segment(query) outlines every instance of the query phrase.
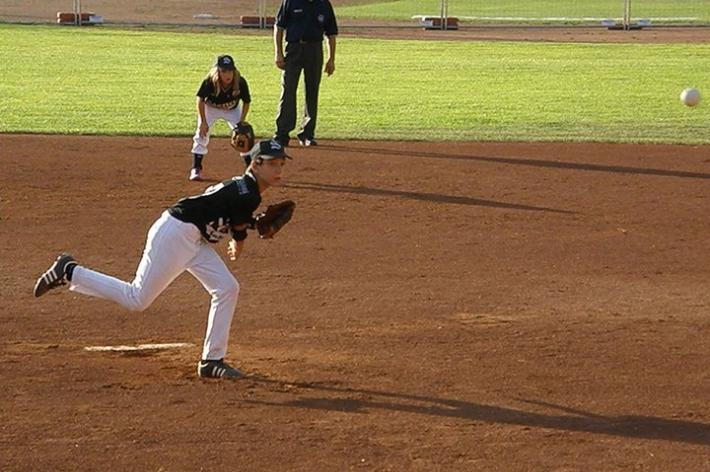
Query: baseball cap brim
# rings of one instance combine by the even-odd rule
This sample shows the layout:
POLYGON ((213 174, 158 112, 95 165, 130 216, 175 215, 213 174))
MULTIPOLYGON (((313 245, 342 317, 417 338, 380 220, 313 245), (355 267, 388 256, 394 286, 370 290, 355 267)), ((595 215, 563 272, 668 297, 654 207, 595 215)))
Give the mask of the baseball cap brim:
POLYGON ((265 140, 255 144, 247 154, 252 160, 259 158, 266 160, 277 159, 275 158, 293 159, 285 151, 282 145, 274 140, 265 140))

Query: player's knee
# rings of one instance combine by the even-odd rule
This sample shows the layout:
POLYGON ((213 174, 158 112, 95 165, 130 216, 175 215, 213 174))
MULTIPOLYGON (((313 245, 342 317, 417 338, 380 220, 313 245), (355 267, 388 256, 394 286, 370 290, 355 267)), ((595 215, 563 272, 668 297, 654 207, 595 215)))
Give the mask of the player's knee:
POLYGON ((230 281, 229 282, 228 291, 230 295, 236 298, 239 294, 240 289, 240 285, 236 279, 232 277, 230 281))
POLYGON ((141 312, 145 310, 152 304, 153 298, 148 297, 143 294, 139 292, 130 297, 129 298, 129 302, 127 307, 130 311, 137 312, 141 312))
POLYGON ((133 312, 141 312, 147 309, 150 305, 150 303, 142 300, 134 300, 129 304, 128 309, 133 312))
POLYGON ((220 298, 231 298, 235 299, 239 296, 240 287, 238 281, 233 277, 228 278, 230 279, 226 279, 221 283, 219 288, 218 288, 216 296, 220 298))

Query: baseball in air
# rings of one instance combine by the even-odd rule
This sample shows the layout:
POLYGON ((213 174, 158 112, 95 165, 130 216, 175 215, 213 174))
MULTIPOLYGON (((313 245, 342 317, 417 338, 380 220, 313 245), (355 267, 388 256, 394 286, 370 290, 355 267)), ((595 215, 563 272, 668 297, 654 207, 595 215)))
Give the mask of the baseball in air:
POLYGON ((701 96, 699 90, 695 88, 688 88, 683 90, 680 96, 680 100, 681 100, 683 104, 689 107, 693 107, 697 105, 701 100, 701 96))

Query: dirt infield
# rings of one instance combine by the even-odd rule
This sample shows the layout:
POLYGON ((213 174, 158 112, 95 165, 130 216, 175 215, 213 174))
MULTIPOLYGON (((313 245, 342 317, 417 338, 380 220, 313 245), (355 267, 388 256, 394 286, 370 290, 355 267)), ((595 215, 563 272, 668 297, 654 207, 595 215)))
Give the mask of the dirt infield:
MULTIPOLYGON (((346 36, 435 40, 483 40, 618 43, 710 43, 710 27, 673 27, 653 26, 634 31, 611 31, 603 27, 544 27, 474 26, 464 23, 459 31, 426 31, 418 27, 417 20, 398 22, 368 19, 356 20, 340 17, 341 35, 346 36)), ((199 31, 205 26, 224 25, 239 25, 241 16, 258 15, 256 0, 204 0, 200 2, 181 0, 156 0, 149 2, 141 0, 126 0, 119 2, 108 0, 83 0, 82 11, 98 14, 110 23, 154 24, 153 28, 159 28, 158 24, 189 25, 185 29, 199 31), (214 15, 214 19, 199 19, 195 16, 207 13, 214 15)), ((0 6, 0 21, 56 22, 56 13, 62 11, 72 11, 72 3, 68 0, 26 0, 21 2, 16 1, 0 6)), ((368 0, 339 0, 335 3, 336 15, 338 7, 351 4, 364 3, 368 0)), ((280 1, 274 0, 268 3, 267 15, 275 16, 280 1)), ((261 31, 238 29, 237 34, 270 35, 268 30, 261 31)), ((415 10, 412 14, 422 14, 415 10)))
MULTIPOLYGON (((194 372, 205 327, 209 297, 191 276, 182 276, 144 313, 130 313, 113 304, 58 290, 33 300, 32 283, 59 251, 69 250, 85 265, 128 279, 136 268, 149 226, 162 210, 182 196, 199 193, 206 184, 187 182, 189 139, 76 137, 0 135, 3 153, 0 180, 0 273, 2 340, 0 344, 0 470, 462 470, 707 470, 710 466, 710 310, 708 234, 710 230, 710 148, 643 145, 325 142, 320 148, 294 149, 286 187, 266 194, 265 203, 287 197, 298 201, 297 215, 279 238, 267 243, 250 236, 244 256, 234 270, 243 287, 227 357, 253 376, 235 383, 198 381, 194 372), (85 346, 188 342, 187 349, 158 352, 101 353, 84 351, 85 346)), ((224 139, 216 139, 205 162, 208 177, 223 179, 241 170, 224 139)))

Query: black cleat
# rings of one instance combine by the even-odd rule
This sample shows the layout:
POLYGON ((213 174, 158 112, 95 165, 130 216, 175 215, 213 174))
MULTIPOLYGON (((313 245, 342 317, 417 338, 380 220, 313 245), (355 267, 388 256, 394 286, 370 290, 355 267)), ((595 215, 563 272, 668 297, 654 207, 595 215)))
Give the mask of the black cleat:
POLYGON ((34 296, 39 297, 48 291, 61 285, 65 285, 67 282, 66 276, 67 270, 72 265, 76 266, 78 264, 70 254, 61 254, 52 265, 37 281, 34 288, 34 296))
POLYGON ((279 143, 283 147, 289 147, 289 143, 290 139, 289 137, 282 137, 275 135, 274 135, 272 139, 279 143))
POLYGON ((243 378, 245 375, 237 369, 230 366, 222 360, 203 360, 198 363, 197 372, 199 378, 223 378, 236 379, 243 378))
POLYGON ((303 138, 299 137, 298 140, 299 144, 302 146, 308 147, 312 146, 316 146, 318 145, 317 141, 313 138, 303 138))

